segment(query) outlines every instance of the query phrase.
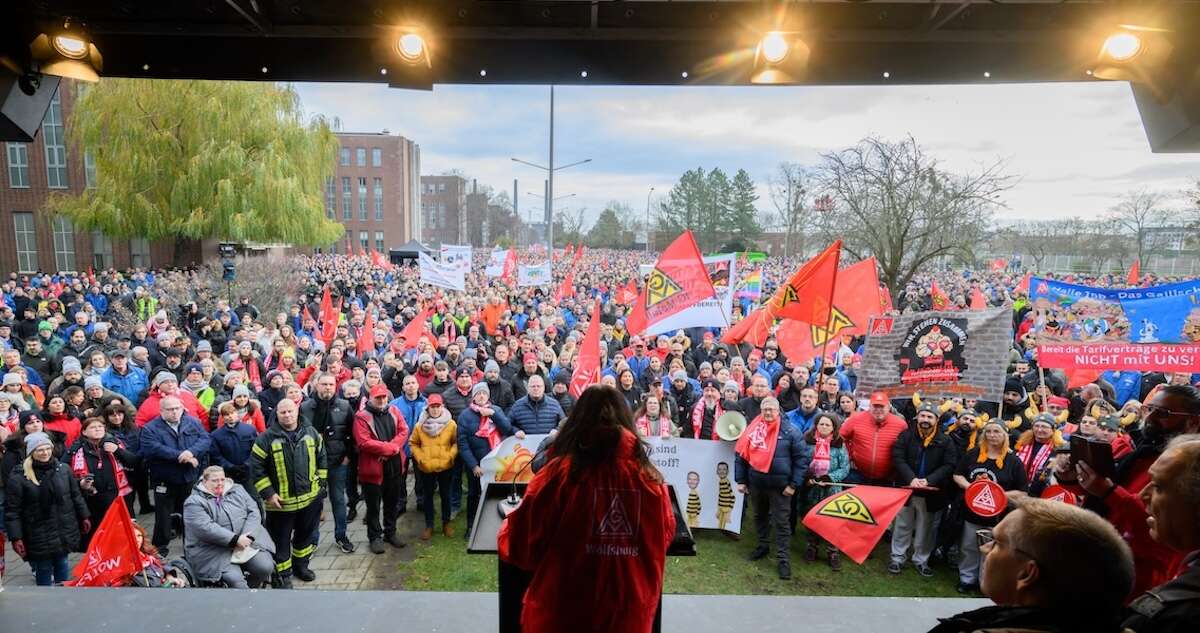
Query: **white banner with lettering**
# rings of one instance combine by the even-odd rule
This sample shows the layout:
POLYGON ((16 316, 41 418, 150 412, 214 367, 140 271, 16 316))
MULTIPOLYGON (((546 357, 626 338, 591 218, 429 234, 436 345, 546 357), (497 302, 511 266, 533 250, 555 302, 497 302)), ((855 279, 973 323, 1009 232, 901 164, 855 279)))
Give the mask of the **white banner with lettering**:
POLYGON ((420 281, 423 283, 443 288, 459 291, 465 291, 465 274, 460 268, 435 261, 425 253, 419 253, 420 281))
POLYGON ((550 261, 546 261, 541 264, 533 265, 522 265, 518 267, 518 287, 537 286, 550 284, 552 282, 550 261))
POLYGON ((452 266, 463 271, 464 275, 471 271, 472 261, 472 253, 470 245, 442 244, 440 248, 440 256, 442 264, 452 266))

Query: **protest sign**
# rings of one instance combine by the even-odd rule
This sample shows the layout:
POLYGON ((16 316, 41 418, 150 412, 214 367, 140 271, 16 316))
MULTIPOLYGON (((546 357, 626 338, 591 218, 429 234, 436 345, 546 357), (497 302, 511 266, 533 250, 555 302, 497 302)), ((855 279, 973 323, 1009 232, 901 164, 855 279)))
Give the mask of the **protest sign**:
POLYGON ((465 275, 461 269, 452 265, 444 264, 436 261, 424 253, 419 253, 420 282, 438 287, 459 291, 465 291, 465 275))
POLYGON ((728 327, 732 316, 733 294, 732 282, 736 273, 736 255, 732 254, 715 255, 702 258, 716 294, 647 327, 646 334, 655 334, 693 327, 728 327))
POLYGON ((472 253, 470 245, 441 244, 440 253, 441 263, 456 268, 466 274, 471 271, 472 261, 472 253))
POLYGON ((549 260, 540 264, 530 265, 522 265, 518 267, 518 286, 521 287, 545 285, 551 283, 551 266, 549 260))
MULTIPOLYGON (((736 485, 733 479, 733 444, 728 442, 679 438, 666 439, 654 437, 645 440, 649 446, 649 457, 666 481, 674 487, 686 520, 693 529, 720 529, 736 533, 740 532, 745 498, 736 492, 736 485)), ((479 462, 483 473, 481 481, 484 485, 494 482, 529 482, 533 475, 530 465, 538 447, 546 435, 531 435, 521 439, 509 436, 479 462)))
POLYGON ((1195 373, 1200 372, 1200 344, 1180 344, 1096 343, 1051 343, 1037 346, 1038 360, 1041 367, 1050 368, 1101 370, 1165 371, 1195 373))
POLYGON ((893 398, 906 397, 918 392, 925 396, 959 396, 998 402, 1002 396, 1007 360, 1012 338, 1012 312, 1010 306, 983 310, 959 312, 919 312, 895 316, 888 332, 869 333, 857 388, 861 396, 879 390, 893 398))

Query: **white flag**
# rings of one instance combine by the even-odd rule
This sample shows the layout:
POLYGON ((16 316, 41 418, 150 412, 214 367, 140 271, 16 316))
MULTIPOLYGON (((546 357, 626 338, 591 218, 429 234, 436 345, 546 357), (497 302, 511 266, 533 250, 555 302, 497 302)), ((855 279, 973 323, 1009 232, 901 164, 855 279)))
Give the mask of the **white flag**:
POLYGON ((465 274, 461 269, 451 264, 443 264, 436 261, 424 253, 419 253, 420 279, 421 283, 459 291, 465 291, 465 274))
POLYGON ((551 266, 549 260, 540 264, 534 265, 523 265, 518 267, 518 286, 520 287, 545 285, 551 283, 551 266))

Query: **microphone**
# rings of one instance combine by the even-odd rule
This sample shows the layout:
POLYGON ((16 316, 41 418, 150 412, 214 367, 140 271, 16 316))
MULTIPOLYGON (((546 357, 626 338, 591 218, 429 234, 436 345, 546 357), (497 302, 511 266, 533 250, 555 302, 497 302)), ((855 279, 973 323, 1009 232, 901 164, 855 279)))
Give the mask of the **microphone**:
POLYGON ((498 503, 497 509, 502 519, 506 518, 519 507, 522 500, 521 496, 517 494, 517 485, 520 475, 528 468, 532 466, 536 458, 536 453, 514 476, 512 481, 510 494, 498 503))

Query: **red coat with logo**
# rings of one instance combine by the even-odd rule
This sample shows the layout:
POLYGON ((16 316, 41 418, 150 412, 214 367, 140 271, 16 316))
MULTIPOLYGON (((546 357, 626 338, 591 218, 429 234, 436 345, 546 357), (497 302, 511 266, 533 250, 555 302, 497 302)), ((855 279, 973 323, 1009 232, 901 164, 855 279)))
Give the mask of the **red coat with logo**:
POLYGON ((570 458, 553 459, 531 482, 519 507, 504 521, 498 537, 500 558, 534 574, 525 596, 521 622, 525 633, 591 631, 642 633, 650 631, 662 589, 666 552, 674 534, 675 522, 665 484, 654 482, 642 471, 632 455, 642 447, 634 436, 624 432, 614 463, 593 468, 570 480, 570 458))

